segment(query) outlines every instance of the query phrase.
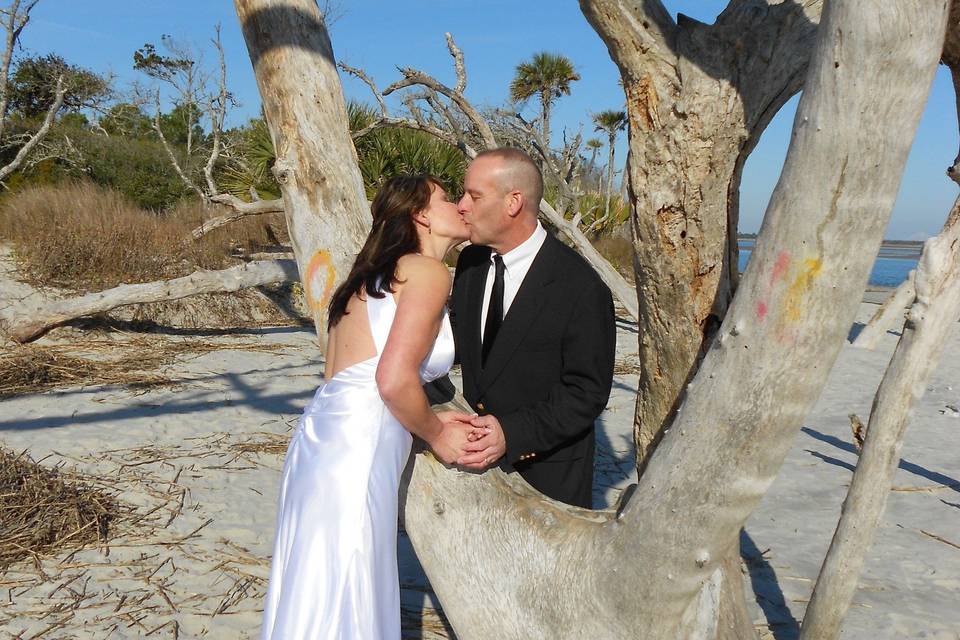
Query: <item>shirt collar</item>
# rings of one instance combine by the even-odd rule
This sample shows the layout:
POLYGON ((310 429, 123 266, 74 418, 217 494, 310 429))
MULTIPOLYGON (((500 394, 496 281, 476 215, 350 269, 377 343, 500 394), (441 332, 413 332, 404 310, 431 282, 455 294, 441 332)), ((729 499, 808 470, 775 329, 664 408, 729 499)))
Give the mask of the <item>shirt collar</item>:
MULTIPOLYGON (((505 270, 509 273, 518 266, 530 261, 534 258, 546 237, 546 232, 538 219, 537 226, 531 235, 523 242, 509 251, 501 255, 504 263, 505 270)), ((496 252, 491 252, 491 262, 496 254, 496 252)))

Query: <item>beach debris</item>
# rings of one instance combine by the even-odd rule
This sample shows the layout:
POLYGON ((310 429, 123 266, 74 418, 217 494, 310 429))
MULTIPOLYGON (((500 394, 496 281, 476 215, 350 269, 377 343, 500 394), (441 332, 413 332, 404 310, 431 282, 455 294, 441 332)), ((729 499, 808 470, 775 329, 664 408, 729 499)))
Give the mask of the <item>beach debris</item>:
POLYGON ((862 449, 866 433, 866 427, 861 420, 856 414, 852 413, 848 415, 850 421, 853 437, 854 445, 859 453, 862 449))
POLYGON ((62 472, 60 468, 44 466, 32 460, 29 455, 0 448, 0 570, 4 570, 12 564, 28 558, 38 561, 41 556, 69 549, 105 543, 111 530, 111 524, 119 516, 121 508, 114 496, 73 474, 62 472))

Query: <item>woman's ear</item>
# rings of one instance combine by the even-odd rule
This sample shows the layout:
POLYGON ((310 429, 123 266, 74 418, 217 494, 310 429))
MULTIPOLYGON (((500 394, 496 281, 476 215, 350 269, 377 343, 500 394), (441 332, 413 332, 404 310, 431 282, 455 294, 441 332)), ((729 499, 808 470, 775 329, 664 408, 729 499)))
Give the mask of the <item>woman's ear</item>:
POLYGON ((425 212, 421 211, 413 215, 413 219, 415 223, 420 225, 429 230, 431 225, 428 217, 425 212))

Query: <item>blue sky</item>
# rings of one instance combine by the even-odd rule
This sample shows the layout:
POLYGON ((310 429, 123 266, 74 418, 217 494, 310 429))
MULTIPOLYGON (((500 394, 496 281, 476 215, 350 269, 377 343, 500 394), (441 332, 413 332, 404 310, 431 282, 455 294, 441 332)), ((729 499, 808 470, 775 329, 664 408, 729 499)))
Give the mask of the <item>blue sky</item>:
MULTIPOLYGON (((562 130, 590 132, 590 113, 623 105, 618 73, 604 46, 573 1, 532 0, 522 3, 504 0, 426 0, 408 1, 342 0, 342 16, 330 28, 336 57, 366 70, 382 88, 399 77, 395 66, 414 66, 452 84, 454 76, 443 34, 451 31, 466 56, 469 98, 478 105, 503 105, 516 64, 543 50, 562 53, 572 60, 583 79, 573 85, 572 95, 557 102, 552 127, 559 141, 562 130)), ((212 51, 208 45, 215 24, 220 23, 227 59, 230 87, 242 104, 232 115, 232 125, 259 114, 259 96, 232 2, 220 0, 41 0, 22 38, 23 54, 57 53, 72 63, 98 71, 115 73, 120 87, 133 80, 146 80, 132 69, 132 52, 147 42, 157 43, 163 33, 206 49, 212 62, 212 51)), ((937 233, 957 194, 957 187, 943 173, 958 151, 958 129, 952 88, 948 71, 941 66, 910 157, 887 237, 901 239, 920 238, 937 233)), ((741 231, 756 231, 785 156, 797 98, 774 119, 747 163, 741 190, 741 231)), ((665 0, 667 8, 710 23, 727 2, 715 0, 665 0)), ((351 78, 343 78, 346 96, 368 101, 371 97, 365 86, 351 78)), ((622 166, 626 145, 622 142, 618 149, 618 164, 622 166)), ((527 111, 535 116, 533 104, 527 111)))

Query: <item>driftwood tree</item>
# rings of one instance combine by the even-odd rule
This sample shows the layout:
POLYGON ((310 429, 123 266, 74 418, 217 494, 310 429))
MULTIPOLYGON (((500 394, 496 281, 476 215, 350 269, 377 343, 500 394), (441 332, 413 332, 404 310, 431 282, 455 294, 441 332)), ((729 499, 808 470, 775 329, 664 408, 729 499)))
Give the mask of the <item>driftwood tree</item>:
MULTIPOLYGON (((479 475, 446 469, 427 454, 414 457, 404 497, 405 523, 419 556, 460 638, 581 637, 671 639, 744 637, 734 621, 720 619, 719 565, 737 545, 739 530, 774 477, 803 418, 817 398, 854 315, 870 265, 871 248, 878 247, 941 49, 947 14, 942 0, 903 0, 899 2, 830 3, 825 11, 795 123, 791 147, 749 268, 700 367, 631 498, 615 509, 597 512, 569 508, 544 498, 515 476, 497 469, 479 475), (465 539, 479 556, 459 563, 465 539)), ((349 157, 344 108, 323 23, 313 0, 235 0, 281 159, 288 220, 301 269, 318 251, 312 228, 349 234, 361 230, 345 201, 361 198, 358 169, 348 161, 330 165, 326 149, 340 150, 338 158, 349 157)), ((701 80, 722 88, 734 77, 787 75, 798 89, 807 60, 795 61, 797 43, 814 43, 809 9, 788 1, 778 5, 736 2, 713 33, 700 25, 679 31, 656 0, 583 3, 617 57, 671 55, 685 78, 734 58, 741 76, 721 74, 701 80), (720 35, 736 32, 752 44, 725 49, 720 35), (680 42, 694 57, 670 53, 680 42), (789 24, 811 25, 795 33, 789 24), (776 47, 773 31, 784 28, 776 47), (763 55, 749 53, 764 44, 763 55)), ((684 165, 680 133, 651 138, 667 160, 666 177, 654 184, 652 156, 631 139, 630 192, 642 212, 640 190, 650 191, 652 215, 662 218, 672 254, 700 255, 699 246, 680 242, 688 237, 727 238, 729 220, 707 215, 706 199, 727 213, 731 175, 738 174, 758 122, 766 122, 791 91, 770 95, 741 88, 747 98, 731 88, 727 102, 750 116, 731 132, 720 125, 696 126, 700 136, 717 136, 716 162, 729 166, 724 148, 735 156, 730 175, 713 175, 706 164, 684 165), (680 192, 685 165, 705 191, 692 202, 680 192), (679 226, 674 207, 703 214, 679 226)), ((709 119, 716 96, 680 101, 640 66, 620 62, 628 89, 630 121, 656 123, 685 114, 692 124, 709 119)), ((710 283, 725 283, 720 307, 709 307, 719 316, 727 306, 733 276, 693 269, 675 281, 696 302, 710 283)), ((661 262, 638 250, 641 292, 661 262)), ((730 271, 725 240, 712 266, 706 253, 695 264, 713 271, 730 271)), ((664 299, 664 308, 644 310, 669 325, 674 307, 664 299)), ((637 214, 638 239, 646 238, 637 214)), ((678 324, 691 316, 681 309, 678 324)))
MULTIPOLYGON (((825 559, 803 622, 801 640, 832 640, 839 636, 842 621, 851 604, 866 555, 882 516, 898 464, 911 409, 923 396, 930 378, 943 352, 943 346, 960 316, 960 201, 958 197, 951 210, 941 233, 926 242, 917 269, 897 292, 912 291, 908 314, 898 344, 875 397, 863 445, 836 531, 825 559)), ((957 79, 960 72, 960 0, 953 0, 942 60, 957 79)), ((955 83, 957 105, 960 110, 960 83, 955 83)), ((898 315, 903 310, 904 302, 899 300, 894 307, 898 315)), ((947 173, 956 178, 955 164, 947 173)))
POLYGON ((348 126, 347 114, 332 48, 321 14, 314 0, 235 0, 235 6, 253 66, 276 156, 274 172, 281 189, 286 219, 307 301, 319 335, 321 349, 325 349, 328 302, 335 284, 346 276, 370 225, 369 210, 348 126))
POLYGON ((632 196, 637 288, 641 308, 639 353, 641 373, 636 418, 640 470, 682 397, 682 392, 726 312, 737 284, 737 231, 740 181, 744 164, 769 122, 790 97, 800 91, 812 49, 823 0, 732 1, 711 26, 683 16, 675 22, 660 0, 581 0, 581 7, 606 44, 623 77, 630 123, 630 153, 627 175, 632 196))

